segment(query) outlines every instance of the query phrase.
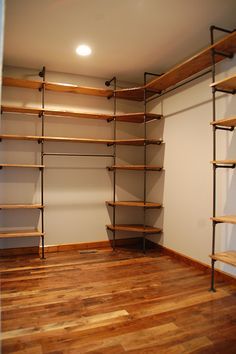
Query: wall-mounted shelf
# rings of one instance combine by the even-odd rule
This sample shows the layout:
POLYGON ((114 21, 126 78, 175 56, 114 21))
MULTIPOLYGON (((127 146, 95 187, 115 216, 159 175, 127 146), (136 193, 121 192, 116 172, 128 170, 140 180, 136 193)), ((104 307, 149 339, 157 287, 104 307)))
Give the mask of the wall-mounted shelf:
POLYGON ((217 82, 212 83, 210 86, 213 87, 218 90, 228 91, 230 93, 236 93, 234 92, 236 89, 236 75, 234 75, 232 76, 227 78, 219 81, 217 82))
POLYGON ((108 166, 108 170, 112 171, 113 170, 127 170, 142 171, 146 170, 147 171, 160 171, 164 168, 156 165, 114 165, 109 167, 108 166))
POLYGON ((211 125, 215 126, 228 127, 236 127, 236 117, 229 117, 231 118, 227 118, 218 120, 211 122, 211 125))
POLYGON ((226 165, 224 166, 230 165, 234 165, 236 164, 236 160, 215 160, 210 162, 214 165, 226 165))
POLYGON ((44 208, 44 206, 40 204, 0 204, 0 209, 4 210, 4 209, 8 210, 9 208, 9 210, 16 209, 40 209, 44 208))
POLYGON ((162 231, 162 229, 150 226, 146 226, 135 224, 116 224, 115 226, 111 225, 106 225, 107 229, 111 230, 112 231, 119 231, 136 232, 146 234, 154 234, 161 233, 162 231))
POLYGON ((0 231, 0 238, 9 238, 26 237, 30 237, 41 236, 45 234, 37 230, 16 230, 14 231, 0 231))
POLYGON ((117 140, 109 139, 95 139, 81 138, 59 137, 40 136, 20 135, 0 135, 0 139, 13 140, 17 140, 38 141, 42 141, 63 142, 88 143, 112 145, 115 144, 120 145, 124 145, 143 146, 146 142, 146 145, 154 144, 159 145, 164 141, 161 139, 144 139, 140 138, 134 139, 121 139, 117 140))
POLYGON ((80 86, 71 84, 51 82, 31 80, 20 79, 8 77, 4 77, 3 80, 3 86, 9 86, 22 88, 35 89, 40 89, 44 86, 45 90, 57 92, 71 93, 89 95, 93 96, 106 97, 110 97, 113 95, 113 91, 109 89, 96 88, 80 86))
POLYGON ((225 252, 215 253, 214 255, 210 255, 210 258, 214 260, 215 261, 220 261, 233 266, 236 266, 236 251, 227 251, 225 252))
MULTIPOLYGON (((24 114, 35 115, 39 116, 43 114, 46 116, 51 116, 64 117, 73 118, 88 119, 92 119, 110 121, 114 120, 114 115, 108 114, 98 114, 85 112, 69 111, 65 110, 47 109, 38 108, 30 107, 21 107, 1 105, 1 113, 19 113, 24 114)), ((136 113, 116 114, 116 121, 122 122, 139 123, 144 123, 144 113, 140 112, 136 113)), ((160 119, 163 117, 161 114, 147 113, 146 116, 146 120, 147 122, 160 119)))
POLYGON ((149 202, 144 203, 143 201, 115 201, 117 202, 110 201, 105 202, 110 206, 130 207, 138 207, 154 209, 157 208, 161 208, 162 206, 163 205, 159 203, 149 202))
POLYGON ((218 223, 225 223, 236 224, 236 215, 229 215, 227 216, 219 216, 213 217, 210 219, 218 223))
POLYGON ((0 168, 38 168, 40 169, 45 168, 45 165, 29 164, 18 164, 0 163, 0 168))

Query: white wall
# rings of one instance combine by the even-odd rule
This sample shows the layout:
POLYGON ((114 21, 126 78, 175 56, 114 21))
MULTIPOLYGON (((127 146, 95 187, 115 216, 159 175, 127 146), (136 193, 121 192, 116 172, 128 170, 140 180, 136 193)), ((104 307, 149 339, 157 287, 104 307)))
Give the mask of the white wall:
MULTIPOLYGON (((160 241, 165 246, 190 257, 209 264, 210 260, 208 256, 211 252, 211 245, 212 225, 210 219, 212 212, 212 167, 209 163, 212 159, 212 129, 210 125, 212 118, 212 98, 210 86, 211 80, 210 74, 166 96, 159 103, 155 102, 151 106, 153 111, 159 111, 161 104, 165 116, 164 131, 165 150, 164 157, 165 176, 164 181, 164 232, 160 241)), ((217 215, 231 215, 236 213, 236 170, 220 169, 217 172, 217 215)), ((236 159, 236 132, 229 132, 217 131, 217 159, 223 159, 227 158, 236 159)), ((217 252, 236 248, 236 225, 221 224, 216 226, 217 252)), ((217 119, 235 115, 236 96, 217 93, 217 119)), ((236 60, 225 61, 217 66, 217 80, 232 75, 236 70, 236 60)), ((235 273, 235 269, 225 265, 220 265, 223 269, 235 273)), ((156 188, 151 192, 151 196, 154 200, 156 193, 156 188)))

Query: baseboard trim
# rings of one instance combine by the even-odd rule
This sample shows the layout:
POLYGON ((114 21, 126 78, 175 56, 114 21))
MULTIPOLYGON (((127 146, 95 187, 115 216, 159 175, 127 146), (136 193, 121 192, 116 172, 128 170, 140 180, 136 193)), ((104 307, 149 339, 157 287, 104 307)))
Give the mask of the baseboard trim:
MULTIPOLYGON (((209 274, 211 273, 211 267, 207 264, 192 258, 176 251, 159 244, 154 243, 154 242, 149 240, 151 246, 155 248, 161 252, 162 253, 171 257, 175 258, 180 261, 199 269, 209 274)), ((215 269, 215 275, 218 280, 224 280, 229 281, 235 284, 236 284, 236 278, 235 276, 218 269, 215 269)))

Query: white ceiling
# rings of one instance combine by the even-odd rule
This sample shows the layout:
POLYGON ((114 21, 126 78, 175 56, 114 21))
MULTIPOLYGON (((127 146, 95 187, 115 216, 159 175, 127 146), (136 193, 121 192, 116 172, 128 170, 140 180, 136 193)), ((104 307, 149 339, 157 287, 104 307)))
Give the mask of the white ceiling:
POLYGON ((209 45, 209 26, 213 24, 233 29, 236 25, 236 0, 6 0, 5 37, 5 64, 33 68, 41 68, 44 64, 48 70, 106 78, 111 78, 114 74, 121 80, 136 82, 142 81, 144 71, 163 72, 174 65, 209 45), (88 43, 92 48, 93 52, 90 57, 78 57, 74 51, 79 43, 88 43))

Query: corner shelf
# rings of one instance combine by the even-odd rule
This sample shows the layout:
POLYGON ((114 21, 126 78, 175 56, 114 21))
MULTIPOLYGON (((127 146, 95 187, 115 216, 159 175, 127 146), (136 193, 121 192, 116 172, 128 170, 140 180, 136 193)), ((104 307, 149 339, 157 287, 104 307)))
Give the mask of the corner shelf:
POLYGON ((139 207, 152 209, 161 208, 162 206, 163 205, 159 203, 149 202, 144 203, 143 201, 115 201, 117 202, 110 201, 106 201, 107 204, 112 207, 116 206, 125 207, 139 207))
POLYGON ((143 146, 144 144, 148 145, 153 144, 159 145, 164 141, 161 139, 144 139, 140 138, 134 139, 121 139, 117 140, 109 139, 95 139, 81 138, 59 137, 39 136, 35 136, 25 135, 27 136, 19 135, 6 135, 2 134, 4 135, 0 135, 0 139, 13 140, 17 140, 38 141, 46 141, 63 142, 88 143, 112 145, 114 144, 119 145, 124 145, 143 146))
MULTIPOLYGON (((108 114, 99 114, 84 112, 72 111, 62 110, 50 109, 46 109, 30 107, 21 107, 1 105, 1 113, 19 113, 24 114, 35 115, 39 116, 43 114, 47 116, 52 116, 72 118, 87 119, 93 119, 97 120, 110 121, 114 120, 114 115, 108 114)), ((115 116, 116 120, 120 122, 135 123, 144 123, 144 113, 138 112, 139 113, 134 113, 118 114, 115 116)), ((163 117, 161 114, 147 113, 146 116, 146 121, 148 122, 161 119, 163 117)))
POLYGON ((5 210, 22 209, 40 209, 44 208, 44 205, 38 204, 0 204, 0 210, 5 210))
POLYGON ((227 251, 225 252, 215 253, 214 255, 210 255, 210 258, 215 261, 220 261, 227 264, 234 266, 236 266, 236 251, 227 251))
POLYGON ((0 231, 0 238, 10 238, 25 237, 29 237, 42 236, 45 234, 37 230, 16 230, 14 231, 0 231))
POLYGON ((107 229, 111 230, 112 231, 119 231, 136 232, 146 234, 154 234, 161 233, 162 231, 162 229, 150 226, 145 226, 137 224, 116 224, 115 226, 111 225, 106 225, 107 229))

